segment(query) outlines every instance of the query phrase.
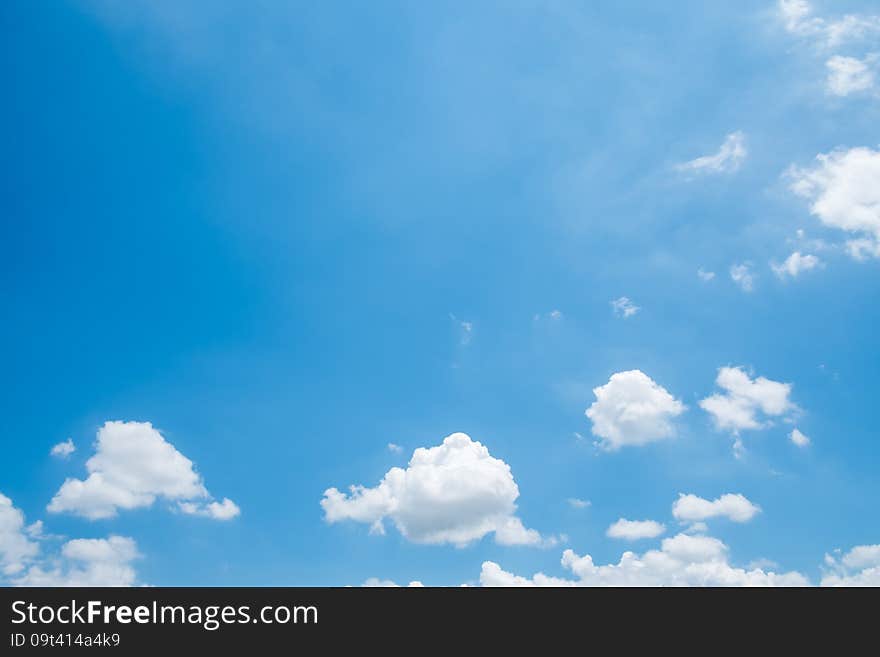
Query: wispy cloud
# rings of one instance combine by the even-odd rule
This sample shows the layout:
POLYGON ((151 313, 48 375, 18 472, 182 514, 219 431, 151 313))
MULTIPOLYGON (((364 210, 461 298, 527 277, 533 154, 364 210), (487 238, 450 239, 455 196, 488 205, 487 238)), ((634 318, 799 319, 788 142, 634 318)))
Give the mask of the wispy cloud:
POLYGON ((705 155, 677 165, 676 169, 683 172, 698 173, 709 173, 714 174, 732 172, 738 170, 746 158, 748 153, 745 143, 745 134, 738 131, 727 135, 719 150, 715 154, 705 155))
POLYGON ((623 296, 610 302, 615 315, 619 317, 628 318, 636 314, 641 308, 633 303, 628 297, 623 296))

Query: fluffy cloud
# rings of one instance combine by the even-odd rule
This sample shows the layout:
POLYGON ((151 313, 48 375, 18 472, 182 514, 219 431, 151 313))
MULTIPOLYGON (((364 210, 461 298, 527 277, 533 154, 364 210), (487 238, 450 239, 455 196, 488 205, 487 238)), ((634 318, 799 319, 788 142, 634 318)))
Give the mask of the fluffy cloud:
POLYGON ((750 292, 754 290, 755 276, 751 269, 751 263, 743 263, 733 264, 730 268, 729 273, 732 280, 745 292, 750 292))
POLYGON ((796 35, 813 39, 819 47, 824 49, 837 47, 843 44, 868 38, 880 33, 880 16, 855 14, 848 14, 838 19, 826 19, 814 15, 811 4, 806 0, 779 0, 778 5, 779 14, 787 31, 796 35))
POLYGON ((817 155, 815 167, 809 168, 790 167, 788 174, 791 180, 791 189, 798 195, 811 201, 810 210, 824 225, 842 230, 853 236, 847 243, 850 254, 856 259, 863 259, 867 256, 880 257, 880 152, 863 147, 839 150, 817 155))
POLYGON ((714 394, 700 401, 698 405, 711 415, 717 428, 723 430, 729 430, 735 433, 747 429, 757 429, 766 425, 757 418, 759 413, 769 417, 779 417, 797 409, 790 399, 792 384, 777 382, 761 377, 753 379, 740 367, 721 367, 717 375, 716 384, 724 390, 723 394, 714 394))
POLYGON ((0 583, 7 583, 19 586, 130 586, 136 582, 136 574, 130 563, 139 556, 133 539, 117 536, 111 536, 105 539, 75 539, 66 542, 56 556, 48 557, 42 556, 39 541, 57 538, 44 534, 42 520, 26 526, 23 512, 14 507, 12 501, 0 493, 0 583))
POLYGON ((636 314, 641 308, 637 306, 627 297, 624 296, 610 302, 614 313, 618 317, 628 318, 636 314))
POLYGON ((859 92, 870 90, 874 85, 875 80, 872 68, 877 58, 872 56, 861 59, 837 55, 830 58, 826 63, 828 75, 827 80, 828 91, 833 95, 844 96, 859 92))
POLYGON ((655 521, 649 520, 635 521, 621 518, 611 525, 606 532, 607 537, 632 541, 647 538, 654 538, 664 533, 665 529, 664 525, 655 521))
POLYGON ((686 407, 639 369, 612 374, 607 384, 592 389, 596 400, 585 413, 592 422, 592 433, 602 439, 599 445, 604 449, 611 451, 630 445, 641 445, 675 436, 675 429, 671 420, 684 412, 686 407))
POLYGON ((747 156, 747 150, 745 144, 745 135, 741 132, 735 132, 727 135, 718 152, 714 154, 700 157, 678 165, 677 169, 684 172, 707 173, 720 173, 737 171, 747 156))
POLYGON ((21 577, 12 582, 19 586, 40 586, 57 587, 62 586, 85 587, 108 586, 133 586, 138 578, 131 563, 139 557, 135 541, 131 538, 119 536, 111 536, 105 539, 73 539, 64 544, 61 550, 61 558, 53 560, 51 564, 33 566, 21 577))
POLYGON ((22 570, 28 562, 36 556, 39 550, 38 544, 30 540, 28 536, 23 512, 14 506, 11 499, 0 493, 0 573, 7 575, 12 575, 22 570))
POLYGON ((188 502, 180 502, 179 505, 180 510, 187 514, 207 517, 218 520, 228 520, 237 517, 240 513, 240 509, 230 498, 225 498, 220 502, 213 501, 208 503, 188 502))
POLYGON ((742 523, 749 521, 760 512, 760 507, 754 504, 741 494, 725 494, 714 500, 708 500, 692 494, 680 494, 679 498, 674 503, 672 509, 673 517, 682 522, 698 522, 717 517, 725 517, 735 522, 742 523))
POLYGON ((641 555, 628 551, 624 552, 617 564, 596 565, 590 555, 579 556, 571 550, 565 550, 560 563, 574 575, 577 579, 555 578, 539 573, 530 578, 515 575, 504 570, 495 562, 484 562, 479 581, 484 586, 806 586, 810 582, 798 572, 780 573, 768 572, 760 568, 745 569, 732 566, 728 559, 728 548, 724 543, 713 537, 699 535, 679 534, 662 541, 660 549, 651 550, 641 555))
POLYGON ((795 428, 790 432, 789 437, 790 441, 795 445, 802 448, 808 446, 811 442, 811 440, 797 428, 795 428))
POLYGON ((862 545, 853 548, 839 559, 826 554, 826 565, 831 566, 831 571, 826 573, 821 580, 821 586, 857 586, 876 587, 880 586, 880 545, 862 545))
POLYGON ((55 445, 51 448, 50 453, 51 456, 55 456, 61 458, 67 458, 76 450, 75 446, 71 438, 66 438, 68 439, 55 445))
MULTIPOLYGON (((368 579, 360 586, 368 588, 375 588, 379 587, 392 588, 400 587, 401 586, 391 580, 383 580, 373 577, 368 579)), ((407 587, 412 588, 419 588, 424 586, 422 582, 415 580, 408 583, 407 587)))
POLYGON ((356 485, 350 487, 350 494, 345 494, 334 488, 326 489, 321 504, 327 521, 331 523, 349 520, 370 524, 373 532, 384 533, 384 519, 390 519, 403 536, 416 543, 466 545, 494 532, 495 542, 505 545, 536 545, 545 542, 537 531, 526 528, 515 514, 519 490, 508 465, 502 460, 492 457, 486 447, 462 433, 455 433, 445 438, 440 446, 416 449, 406 469, 395 467, 387 472, 378 485, 372 488, 356 485))
POLYGON ((90 475, 84 480, 67 478, 47 507, 51 513, 69 512, 91 519, 107 518, 117 515, 119 509, 133 509, 151 506, 158 497, 183 503, 182 511, 226 520, 238 514, 238 508, 227 498, 221 503, 213 503, 199 473, 194 470, 193 463, 172 446, 150 423, 130 422, 107 422, 99 429, 95 446, 96 452, 85 464, 90 475))
POLYGON ((776 275, 780 278, 795 278, 803 272, 811 270, 822 265, 818 257, 809 254, 803 255, 799 252, 795 250, 782 264, 771 264, 771 267, 776 275))

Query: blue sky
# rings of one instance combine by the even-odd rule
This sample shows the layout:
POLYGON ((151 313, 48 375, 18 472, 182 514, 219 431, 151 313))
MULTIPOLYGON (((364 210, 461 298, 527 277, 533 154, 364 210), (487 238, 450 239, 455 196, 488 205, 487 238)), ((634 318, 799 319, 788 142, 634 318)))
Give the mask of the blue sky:
POLYGON ((348 585, 372 578, 439 585, 536 582, 535 573, 585 583, 614 583, 623 569, 587 573, 563 553, 617 566, 624 552, 665 559, 685 574, 713 564, 735 580, 792 572, 811 582, 880 582, 880 535, 877 426, 880 223, 880 14, 871 2, 752 1, 733 4, 627 2, 327 3, 4 2, 2 138, 4 148, 0 266, 2 389, 0 484, 0 582, 115 582, 163 585, 348 585), (662 534, 613 538, 607 530, 620 519, 662 524, 662 534), (682 493, 702 498, 694 512, 672 506, 682 493), (353 483, 382 498, 366 511, 353 483), (688 562, 679 547, 690 539, 703 555, 688 562), (75 452, 50 455, 52 446, 71 438, 75 452), (428 462, 403 472, 417 447, 428 462), (513 540, 499 528, 511 519, 520 525, 513 540), (328 512, 331 487, 342 495, 328 512))

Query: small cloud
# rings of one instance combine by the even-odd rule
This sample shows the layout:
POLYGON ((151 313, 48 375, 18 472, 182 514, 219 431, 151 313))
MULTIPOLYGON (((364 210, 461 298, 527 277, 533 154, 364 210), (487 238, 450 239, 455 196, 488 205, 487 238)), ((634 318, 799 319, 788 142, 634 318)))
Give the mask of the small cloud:
POLYGON ((179 507, 185 514, 201 516, 223 521, 232 519, 240 515, 240 509, 230 498, 225 498, 220 502, 213 501, 207 504, 195 502, 180 502, 179 507))
POLYGON ((632 541, 648 538, 654 538, 664 533, 666 529, 664 525, 652 520, 647 520, 635 521, 621 518, 611 525, 606 532, 607 537, 632 541))
POLYGON ((450 318, 458 329, 459 337, 459 343, 463 346, 469 345, 472 339, 474 326, 472 322, 469 321, 459 320, 454 314, 450 313, 450 318))
POLYGON ((774 272, 780 279, 791 278, 795 278, 803 272, 811 270, 823 266, 820 260, 817 256, 808 254, 802 255, 799 251, 795 251, 781 264, 771 263, 771 267, 774 272))
POLYGON ((711 271, 707 271, 701 268, 696 271, 698 276, 702 281, 707 282, 711 281, 716 277, 715 272, 711 271))
POLYGON ((800 448, 805 448, 811 444, 811 440, 797 428, 795 428, 790 432, 789 437, 790 441, 795 445, 800 448))
POLYGON ((713 500, 708 500, 693 494, 679 494, 679 498, 674 503, 672 509, 673 517, 682 522, 700 522, 717 517, 724 517, 738 523, 748 522, 762 511, 760 507, 754 504, 741 494, 733 494, 727 493, 713 500))
POLYGON ((533 318, 536 322, 541 320, 558 321, 562 320, 564 317, 563 313, 559 309, 555 309, 547 313, 536 313, 533 318))
POLYGON ((875 83, 875 76, 873 68, 878 60, 878 54, 873 54, 863 59, 859 59, 851 57, 836 55, 830 58, 826 63, 828 73, 827 78, 827 88, 829 93, 841 97, 860 92, 867 91, 873 88, 875 83))
POLYGON ((50 451, 50 455, 60 458, 68 458, 76 449, 75 445, 71 438, 66 438, 68 439, 53 446, 50 451))
POLYGON ((627 297, 623 296, 610 302, 613 309, 614 314, 619 317, 628 318, 636 314, 641 308, 637 306, 627 297))
POLYGON ((391 452, 397 454, 398 454, 402 453, 403 449, 400 445, 390 442, 387 445, 387 449, 391 452))
POLYGON ((575 509, 582 509, 587 508, 591 506, 591 501, 572 497, 567 499, 568 505, 575 509))
POLYGON ((751 271, 751 262, 746 262, 732 265, 730 269, 730 277, 744 292, 753 292, 756 275, 751 271))
POLYGON ((738 170, 746 158, 747 154, 745 143, 745 135, 738 131, 727 135, 718 152, 714 154, 699 157, 676 166, 677 170, 685 172, 704 173, 710 173, 714 174, 732 172, 738 170))

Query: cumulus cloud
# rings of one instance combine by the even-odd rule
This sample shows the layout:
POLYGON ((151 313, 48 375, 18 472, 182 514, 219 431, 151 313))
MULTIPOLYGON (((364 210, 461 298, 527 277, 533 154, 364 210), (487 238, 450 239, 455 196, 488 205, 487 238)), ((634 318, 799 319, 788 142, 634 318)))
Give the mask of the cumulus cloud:
POLYGON ((862 545, 854 547, 839 559, 826 554, 826 564, 831 570, 825 573, 821 580, 821 585, 838 587, 845 586, 850 587, 854 586, 875 587, 880 586, 880 545, 862 545))
POLYGON ((727 135, 718 152, 710 155, 705 155, 676 166, 679 171, 695 173, 718 173, 733 172, 739 169, 747 156, 747 149, 745 145, 745 135, 738 131, 727 135))
POLYGON ((751 378, 741 367, 720 367, 715 383, 725 392, 714 394, 700 401, 698 405, 711 415, 718 430, 728 430, 734 433, 748 429, 758 429, 767 425, 766 421, 759 420, 759 415, 766 417, 779 417, 796 410, 796 406, 790 399, 792 385, 771 380, 764 377, 751 378))
POLYGON ((121 510, 150 507, 158 497, 186 504, 182 511, 220 519, 227 519, 238 514, 238 508, 227 498, 221 503, 213 503, 199 473, 194 470, 193 463, 168 442, 150 423, 112 421, 104 424, 98 431, 94 454, 85 464, 90 475, 84 480, 67 478, 46 508, 53 513, 69 512, 90 519, 110 518, 121 510))
POLYGON ((638 446, 673 437, 676 433, 672 419, 683 413, 686 407, 665 389, 639 370, 614 373, 606 384, 593 389, 596 400, 585 413, 592 423, 592 433, 600 438, 599 447, 612 452, 624 446, 638 446))
POLYGON ((40 520, 26 526, 23 512, 14 506, 9 498, 0 493, 0 582, 21 586, 130 586, 136 582, 136 574, 130 563, 139 556, 133 539, 117 536, 111 536, 105 539, 76 539, 67 541, 54 556, 42 556, 40 541, 61 537, 47 535, 40 520))
POLYGON ((645 520, 637 521, 621 518, 606 529, 606 535, 611 538, 633 541, 648 538, 654 538, 665 532, 665 525, 652 520, 645 520))
POLYGON ((735 522, 742 523, 747 522, 761 511, 760 507, 754 504, 741 494, 725 494, 711 501, 692 494, 680 494, 679 498, 674 502, 672 509, 673 517, 682 522, 699 522, 718 517, 725 517, 735 522))
POLYGON ((811 270, 821 266, 821 260, 816 256, 808 254, 803 255, 799 252, 795 251, 784 261, 780 264, 771 263, 771 267, 774 272, 779 278, 783 279, 787 277, 792 278, 796 278, 803 272, 811 270))
POLYGON ((837 55, 832 57, 826 62, 827 72, 827 86, 829 93, 838 96, 845 96, 856 93, 870 90, 874 87, 875 79, 873 67, 876 63, 876 56, 871 55, 863 59, 837 55))
POLYGON ((196 515, 210 518, 218 520, 229 520, 240 515, 240 508, 233 501, 228 498, 224 498, 221 502, 212 501, 207 503, 195 502, 179 502, 179 507, 181 511, 189 515, 196 515))
POLYGON ((14 506, 11 499, 0 493, 0 573, 7 575, 12 575, 24 569, 25 565, 36 556, 39 550, 38 544, 30 540, 23 512, 14 506))
POLYGON ((805 586, 809 584, 807 578, 797 572, 777 573, 759 568, 746 569, 733 566, 728 560, 728 547, 721 541, 713 537, 683 533, 663 540, 659 549, 650 550, 641 555, 627 550, 616 564, 596 565, 590 555, 580 556, 570 549, 563 553, 561 563, 576 579, 550 577, 541 573, 527 578, 505 571, 496 563, 487 561, 481 566, 480 583, 484 586, 789 586, 805 586))
POLYGON ((70 437, 65 441, 58 443, 51 448, 50 453, 51 456, 55 456, 61 458, 67 458, 76 450, 75 445, 70 437))
POLYGON ((132 564, 140 556, 135 541, 129 537, 111 536, 105 539, 73 539, 64 544, 61 550, 61 556, 44 564, 32 566, 19 578, 12 581, 17 586, 73 587, 134 586, 138 580, 132 564))
POLYGON ((395 467, 387 472, 377 486, 370 488, 358 485, 350 486, 348 495, 335 488, 326 489, 321 503, 327 521, 332 523, 348 520, 369 524, 373 533, 384 533, 384 520, 389 519, 405 538, 417 543, 467 545, 493 532, 496 543, 507 545, 538 545, 546 542, 536 530, 526 528, 515 514, 519 490, 510 468, 505 462, 490 455, 487 448, 464 433, 455 433, 445 438, 440 446, 416 449, 406 469, 395 467))
POLYGON ((751 262, 733 264, 730 268, 729 273, 732 281, 738 285, 743 291, 748 292, 753 291, 756 277, 751 268, 751 262))
POLYGON ((811 442, 810 438, 805 435, 799 429, 795 428, 790 432, 789 437, 790 441, 795 445, 802 448, 809 446, 811 442))
MULTIPOLYGON (((371 588, 383 587, 388 588, 393 588, 400 587, 400 585, 391 580, 384 580, 372 577, 366 580, 362 585, 362 587, 371 588)), ((415 588, 419 588, 425 586, 422 582, 415 580, 408 583, 406 587, 415 588)))
POLYGON ((871 256, 880 258, 880 152, 869 148, 858 147, 847 150, 839 150, 817 155, 815 165, 811 168, 791 167, 788 172, 793 192, 811 202, 810 212, 826 226, 848 232, 852 237, 847 244, 850 255, 858 260, 871 256))
POLYGON ((615 315, 624 318, 628 318, 636 314, 640 309, 640 307, 635 305, 628 297, 623 296, 610 302, 615 315))

